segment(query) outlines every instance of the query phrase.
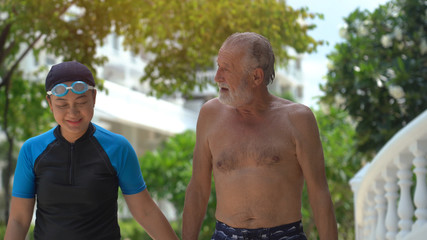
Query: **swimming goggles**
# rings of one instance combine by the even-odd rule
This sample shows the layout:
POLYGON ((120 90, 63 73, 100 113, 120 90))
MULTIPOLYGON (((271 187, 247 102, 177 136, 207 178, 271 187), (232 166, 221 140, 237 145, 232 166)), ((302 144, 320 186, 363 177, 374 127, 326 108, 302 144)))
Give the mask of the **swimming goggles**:
POLYGON ((47 92, 47 95, 54 95, 58 97, 62 97, 66 95, 67 94, 69 89, 71 89, 72 92, 76 94, 82 94, 89 90, 96 89, 92 86, 90 86, 86 83, 82 81, 76 81, 70 86, 65 85, 67 84, 62 83, 55 85, 51 90, 47 92))

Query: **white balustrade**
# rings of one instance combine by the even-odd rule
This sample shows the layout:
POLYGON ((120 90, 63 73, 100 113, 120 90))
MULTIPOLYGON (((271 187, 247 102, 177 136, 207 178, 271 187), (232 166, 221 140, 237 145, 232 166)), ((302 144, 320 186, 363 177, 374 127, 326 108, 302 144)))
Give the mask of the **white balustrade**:
POLYGON ((415 157, 413 163, 415 167, 414 172, 416 175, 416 179, 417 179, 414 197, 414 202, 417 208, 415 212, 415 217, 416 215, 417 220, 413 226, 414 231, 415 230, 421 227, 427 223, 427 192, 426 179, 427 167, 426 169, 427 163, 427 159, 425 158, 427 150, 427 141, 418 141, 412 145, 411 145, 410 149, 415 157))
POLYGON ((376 238, 375 233, 376 233, 375 229, 376 225, 375 224, 377 221, 377 217, 375 207, 374 196, 376 195, 371 191, 368 195, 367 217, 367 235, 369 240, 375 240, 376 238))
POLYGON ((386 238, 388 240, 395 240, 397 235, 398 227, 397 203, 398 196, 397 174, 396 176, 397 171, 395 165, 390 165, 383 173, 384 178, 386 181, 385 188, 386 192, 385 196, 387 200, 387 210, 385 222, 386 228, 387 229, 386 238))
POLYGON ((376 203, 375 207, 377 214, 377 221, 375 234, 376 238, 376 240, 384 240, 386 235, 385 220, 386 200, 384 194, 384 183, 382 180, 378 180, 374 183, 375 199, 375 203, 376 203))
POLYGON ((356 240, 378 240, 382 239, 393 240, 427 240, 427 120, 427 109, 395 135, 378 153, 374 159, 361 170, 357 174, 350 182, 354 193, 355 205, 355 218, 356 240))
POLYGON ((395 162, 399 169, 397 175, 399 179, 398 184, 400 188, 400 200, 398 206, 398 213, 400 220, 398 224, 400 228, 400 230, 397 236, 397 240, 403 239, 404 236, 410 232, 413 223, 412 218, 414 214, 414 208, 412 202, 411 191, 410 193, 412 182, 412 176, 413 174, 411 170, 412 162, 412 155, 406 153, 402 153, 396 158, 395 162))

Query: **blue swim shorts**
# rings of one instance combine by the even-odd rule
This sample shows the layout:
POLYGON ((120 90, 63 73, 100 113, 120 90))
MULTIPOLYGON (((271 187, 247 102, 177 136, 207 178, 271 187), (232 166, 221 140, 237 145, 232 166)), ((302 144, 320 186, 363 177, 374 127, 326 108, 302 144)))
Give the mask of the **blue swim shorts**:
POLYGON ((216 221, 216 228, 211 240, 307 240, 305 233, 303 231, 303 226, 301 221, 270 228, 247 229, 239 228, 234 228, 227 225, 219 221, 216 221))

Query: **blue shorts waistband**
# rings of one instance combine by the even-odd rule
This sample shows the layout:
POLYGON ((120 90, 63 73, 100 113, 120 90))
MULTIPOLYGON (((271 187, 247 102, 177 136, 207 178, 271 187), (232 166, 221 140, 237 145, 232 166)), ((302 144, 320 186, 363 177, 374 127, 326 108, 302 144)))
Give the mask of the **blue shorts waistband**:
POLYGON ((284 237, 296 237, 291 239, 300 240, 306 240, 306 237, 303 231, 302 221, 300 221, 269 228, 260 228, 254 229, 236 228, 232 227, 222 222, 217 220, 216 223, 216 228, 212 239, 274 239, 280 239, 284 237))

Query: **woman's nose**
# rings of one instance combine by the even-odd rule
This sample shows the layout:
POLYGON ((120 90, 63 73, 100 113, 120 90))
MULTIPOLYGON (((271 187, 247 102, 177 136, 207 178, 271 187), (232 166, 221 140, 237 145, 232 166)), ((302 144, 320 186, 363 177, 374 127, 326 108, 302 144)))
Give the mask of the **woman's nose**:
POLYGON ((79 111, 77 107, 75 106, 71 106, 69 109, 69 114, 74 115, 78 114, 79 111))

